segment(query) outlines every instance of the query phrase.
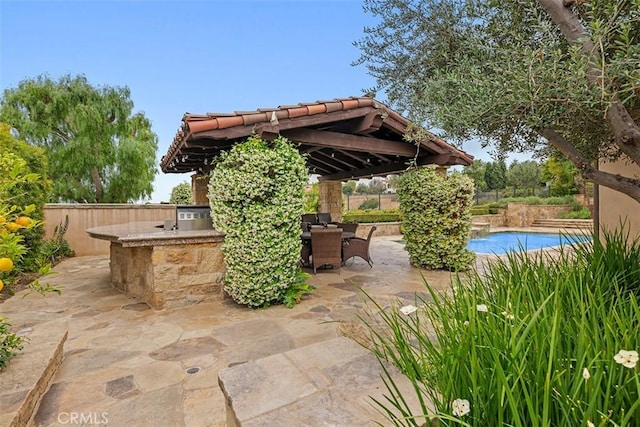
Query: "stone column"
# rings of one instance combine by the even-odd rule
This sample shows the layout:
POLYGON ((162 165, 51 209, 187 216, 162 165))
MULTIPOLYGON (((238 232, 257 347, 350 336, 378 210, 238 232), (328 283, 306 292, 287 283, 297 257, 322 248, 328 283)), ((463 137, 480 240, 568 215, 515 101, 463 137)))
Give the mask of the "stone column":
POLYGON ((437 174, 443 177, 446 176, 446 175, 448 168, 447 166, 438 165, 435 170, 437 174))
POLYGON ((342 222, 342 186, 341 181, 321 181, 319 183, 319 212, 325 213, 327 212, 331 214, 332 221, 337 222, 342 222))
POLYGON ((204 205, 209 206, 208 192, 209 176, 200 174, 195 174, 191 176, 192 198, 192 202, 196 205, 204 205))

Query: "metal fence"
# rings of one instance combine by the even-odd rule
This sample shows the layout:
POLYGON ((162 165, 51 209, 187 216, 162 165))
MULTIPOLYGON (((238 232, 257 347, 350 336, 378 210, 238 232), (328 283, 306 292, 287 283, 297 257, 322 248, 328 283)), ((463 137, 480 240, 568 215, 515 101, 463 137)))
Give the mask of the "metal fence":
POLYGON ((523 188, 512 187, 503 189, 487 191, 483 192, 479 191, 475 191, 474 198, 476 204, 483 204, 495 202, 505 198, 537 196, 543 198, 551 197, 550 187, 545 187, 523 188))

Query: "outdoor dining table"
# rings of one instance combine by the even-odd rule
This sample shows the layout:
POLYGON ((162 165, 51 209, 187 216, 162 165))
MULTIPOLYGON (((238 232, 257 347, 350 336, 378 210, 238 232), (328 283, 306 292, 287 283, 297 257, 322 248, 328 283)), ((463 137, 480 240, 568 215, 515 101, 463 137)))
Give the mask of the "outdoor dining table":
MULTIPOLYGON (((348 240, 353 238, 356 236, 354 232, 349 232, 343 231, 342 234, 342 239, 344 240, 348 240)), ((301 235, 302 240, 311 240, 311 233, 312 232, 308 231, 306 232, 302 232, 301 235)))

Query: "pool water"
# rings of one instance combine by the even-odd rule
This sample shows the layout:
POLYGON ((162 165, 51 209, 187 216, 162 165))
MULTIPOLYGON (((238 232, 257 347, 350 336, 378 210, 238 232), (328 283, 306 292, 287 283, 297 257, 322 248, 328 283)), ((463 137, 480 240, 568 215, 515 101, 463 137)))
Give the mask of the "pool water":
POLYGON ((587 241, 591 240, 591 237, 584 235, 565 235, 549 233, 500 232, 495 233, 490 233, 487 237, 470 239, 467 249, 477 253, 483 253, 501 255, 511 252, 516 252, 522 250, 526 251, 587 241))

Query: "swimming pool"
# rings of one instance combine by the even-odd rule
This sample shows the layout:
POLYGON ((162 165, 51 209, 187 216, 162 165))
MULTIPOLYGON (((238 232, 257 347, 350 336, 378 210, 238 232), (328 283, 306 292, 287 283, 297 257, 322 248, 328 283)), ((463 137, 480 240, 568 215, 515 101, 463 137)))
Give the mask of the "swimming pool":
POLYGON ((590 236, 580 235, 565 235, 549 233, 502 232, 490 233, 487 237, 470 239, 467 249, 477 253, 481 253, 501 255, 511 252, 516 252, 522 249, 527 251, 556 246, 563 244, 569 244, 591 240, 590 236))

